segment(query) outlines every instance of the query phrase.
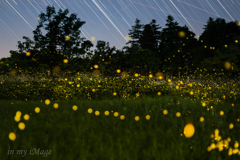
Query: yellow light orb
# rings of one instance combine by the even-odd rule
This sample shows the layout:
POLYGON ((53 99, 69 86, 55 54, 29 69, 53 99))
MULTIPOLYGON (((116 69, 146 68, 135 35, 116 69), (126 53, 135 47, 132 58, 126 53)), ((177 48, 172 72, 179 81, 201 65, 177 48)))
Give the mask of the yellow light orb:
POLYGON ((177 34, 181 37, 185 37, 185 32, 183 31, 181 31, 177 34))
POLYGON ((98 116, 99 116, 100 112, 99 111, 95 111, 95 115, 98 116))
POLYGON ((91 41, 95 41, 96 39, 93 35, 90 39, 91 41))
POLYGON ((118 112, 114 112, 114 116, 116 117, 120 114, 118 112))
POLYGON ((29 120, 30 116, 27 114, 25 114, 24 117, 25 120, 29 120))
POLYGON ((95 92, 97 90, 93 89, 92 88, 92 92, 95 92))
POLYGON ((239 146, 239 142, 235 141, 234 148, 238 148, 239 146))
POLYGON ((150 119, 150 115, 146 115, 146 119, 149 120, 150 119))
POLYGON ((200 122, 203 122, 204 121, 204 117, 200 117, 200 122))
POLYGON ((48 99, 46 99, 45 102, 46 105, 49 105, 50 104, 50 100, 48 99))
POLYGON ((171 81, 171 79, 168 79, 169 84, 171 81))
POLYGON ((184 134, 186 138, 190 138, 194 135, 195 131, 195 129, 193 125, 193 124, 190 123, 188 124, 184 127, 184 134))
POLYGON ((164 115, 167 115, 168 113, 167 109, 166 111, 165 109, 163 112, 164 115))
POLYGON ((18 122, 19 122, 21 118, 19 117, 21 116, 16 115, 14 118, 15 121, 18 122))
POLYGON ((36 113, 39 113, 40 112, 40 108, 38 107, 36 107, 35 110, 36 113))
POLYGON ((18 112, 17 110, 16 115, 20 117, 22 114, 19 110, 18 112))
POLYGON ((135 121, 139 121, 140 117, 139 119, 139 116, 135 116, 135 121))
POLYGON ((180 111, 179 113, 178 111, 176 114, 177 117, 180 117, 181 115, 180 111))
POLYGON ((75 105, 73 105, 72 109, 75 111, 79 108, 75 105))
POLYGON ((125 118, 124 114, 123 116, 122 114, 120 117, 121 120, 124 120, 125 118))
POLYGON ((195 93, 192 91, 190 91, 190 95, 193 95, 195 93))
POLYGON ((157 95, 161 95, 161 92, 158 92, 157 95))
POLYGON ((162 72, 157 72, 155 75, 155 77, 159 79, 163 79, 164 76, 162 72))
POLYGON ((227 70, 229 70, 231 67, 231 65, 227 60, 224 65, 227 70))
POLYGON ((240 27, 240 21, 238 21, 237 20, 236 25, 240 27))
POLYGON ((98 65, 94 65, 94 68, 97 69, 98 67, 98 65))
POLYGON ((59 106, 58 103, 54 103, 53 106, 56 110, 59 106))
POLYGON ((138 74, 136 73, 133 75, 136 77, 138 77, 138 74))
POLYGON ((220 111, 220 115, 223 116, 224 115, 224 111, 220 111))
POLYGON ((125 36, 126 40, 130 40, 132 38, 128 35, 125 36))
POLYGON ((108 116, 110 112, 109 111, 105 111, 104 113, 107 117, 108 116))
POLYGON ((64 63, 68 63, 68 59, 64 59, 63 61, 64 63))
POLYGON ((119 69, 117 69, 117 73, 120 73, 122 71, 119 69))
POLYGON ((118 94, 115 92, 113 92, 113 95, 116 96, 118 94))
POLYGON ((30 52, 26 52, 26 56, 30 56, 32 54, 30 52))
POLYGON ((25 124, 22 122, 20 122, 18 126, 18 127, 20 130, 24 130, 25 128, 25 124))
POLYGON ((233 129, 234 126, 233 123, 230 123, 229 125, 229 129, 233 129))
POLYGON ((16 137, 15 133, 11 132, 9 134, 9 138, 11 141, 15 141, 16 137))
POLYGON ((71 38, 70 36, 66 36, 65 38, 68 42, 71 38))
POLYGON ((89 112, 91 114, 93 111, 90 107, 88 110, 88 114, 89 112))
POLYGON ((124 70, 121 74, 122 79, 123 78, 126 78, 128 75, 129 74, 125 71, 124 70))
POLYGON ((150 73, 149 78, 152 78, 154 76, 151 74, 150 73))
POLYGON ((205 107, 206 105, 205 101, 204 103, 203 101, 202 106, 205 107))

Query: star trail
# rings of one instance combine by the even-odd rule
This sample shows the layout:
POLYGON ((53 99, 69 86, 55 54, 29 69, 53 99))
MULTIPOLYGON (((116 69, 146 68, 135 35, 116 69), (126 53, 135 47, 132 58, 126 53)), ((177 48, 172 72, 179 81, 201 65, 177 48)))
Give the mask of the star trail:
POLYGON ((165 28, 167 15, 172 15, 179 24, 181 26, 187 25, 197 36, 201 34, 206 23, 209 17, 215 18, 223 18, 227 21, 240 21, 240 0, 161 0, 73 0, 69 1, 65 0, 0 0, 0 58, 10 56, 9 50, 17 50, 17 41, 23 41, 22 37, 26 36, 33 40, 33 32, 38 24, 38 17, 41 12, 46 12, 46 7, 49 5, 56 7, 56 13, 60 9, 64 10, 68 8, 70 13, 76 13, 78 18, 86 22, 81 29, 81 36, 90 40, 92 36, 97 38, 93 41, 94 47, 99 39, 110 43, 110 46, 115 46, 118 50, 125 46, 128 40, 126 37, 135 21, 136 18, 140 19, 142 24, 148 24, 152 19, 156 19, 157 23, 163 28, 165 28))

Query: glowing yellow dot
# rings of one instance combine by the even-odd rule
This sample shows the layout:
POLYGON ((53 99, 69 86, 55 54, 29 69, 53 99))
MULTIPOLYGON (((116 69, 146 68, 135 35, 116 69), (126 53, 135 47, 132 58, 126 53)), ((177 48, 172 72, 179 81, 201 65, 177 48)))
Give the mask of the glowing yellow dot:
POLYGON ((45 102, 46 105, 49 105, 50 104, 50 100, 48 99, 46 99, 45 102))
POLYGON ((98 67, 98 65, 94 65, 94 68, 97 69, 98 67))
POLYGON ((30 116, 27 114, 25 114, 24 117, 25 120, 29 120, 30 116))
POLYGON ((233 129, 234 126, 233 123, 230 123, 229 125, 229 129, 233 129))
POLYGON ((25 128, 25 124, 22 122, 20 122, 18 126, 18 127, 20 130, 24 130, 25 128))
POLYGON ((35 110, 36 113, 39 113, 40 112, 40 108, 38 107, 36 107, 35 110))
POLYGON ((200 122, 203 122, 204 121, 204 117, 200 117, 200 122))
POLYGON ((232 108, 234 105, 234 103, 232 103, 232 108))
POLYGON ((202 106, 205 107, 206 105, 205 101, 204 103, 203 101, 202 106))
POLYGON ((194 135, 195 129, 193 125, 189 123, 190 124, 187 124, 184 128, 184 134, 186 138, 190 138, 194 135))
POLYGON ((238 43, 238 40, 235 40, 235 43, 238 43))
POLYGON ((135 116, 135 121, 139 121, 140 117, 139 119, 139 116, 135 116))
POLYGON ((239 143, 236 141, 235 140, 234 148, 238 148, 239 147, 239 143))
POLYGON ((178 111, 176 114, 177 117, 180 117, 181 115, 180 111, 179 113, 178 111))
POLYGON ((230 147, 228 151, 228 155, 231 156, 232 154, 232 148, 230 147))
POLYGON ((16 115, 20 117, 22 114, 19 110, 18 112, 17 110, 16 115))
POLYGON ((109 115, 109 111, 105 111, 104 113, 107 117, 109 115))
POLYGON ((224 65, 227 70, 229 70, 231 66, 231 65, 227 60, 224 65))
POLYGON ((117 69, 117 73, 120 73, 122 71, 119 69, 117 69))
POLYGON ((120 114, 118 112, 114 112, 114 116, 116 117, 120 114))
POLYGON ((150 73, 149 78, 152 78, 154 76, 151 74, 150 73))
POLYGON ((118 94, 115 92, 113 92, 113 95, 116 96, 118 94))
POLYGON ((15 141, 16 137, 15 133, 11 132, 9 134, 9 138, 11 141, 15 141))
POLYGON ((163 112, 164 115, 167 115, 168 113, 167 109, 166 111, 165 109, 163 112))
POLYGON ((220 111, 220 115, 223 116, 224 114, 224 112, 222 111, 220 111))
POLYGON ((181 37, 185 37, 185 32, 183 31, 181 31, 177 34, 181 37))
POLYGON ((169 84, 171 81, 171 79, 168 79, 169 84))
POLYGON ((68 59, 64 59, 63 61, 64 63, 68 63, 68 59))
POLYGON ((30 56, 32 54, 30 52, 26 52, 26 56, 30 56))
POLYGON ((130 40, 132 38, 128 35, 125 36, 126 40, 130 40))
POLYGON ((149 120, 150 119, 150 115, 146 115, 146 119, 149 120))
POLYGON ((75 111, 79 108, 75 105, 73 105, 72 109, 75 111))
POLYGON ((121 120, 124 120, 125 118, 124 114, 123 116, 122 114, 120 117, 121 120))
POLYGON ((91 114, 93 111, 90 107, 88 110, 88 114, 89 112, 91 114))
POLYGON ((80 87, 80 84, 78 84, 77 87, 80 87))
POLYGON ((161 95, 161 92, 158 92, 157 95, 161 95))
POLYGON ((95 115, 97 116, 101 113, 99 111, 95 111, 95 115))
POLYGON ((54 103, 53 106, 56 110, 59 106, 58 103, 54 103))
POLYGON ((70 36, 66 36, 65 38, 68 42, 71 38, 70 36))
POLYGON ((177 84, 176 89, 179 89, 179 86, 177 84))
POLYGON ((193 95, 195 93, 192 91, 190 91, 190 95, 193 95))
POLYGON ((90 39, 91 41, 95 41, 96 39, 93 35, 90 39))
POLYGON ((18 122, 19 122, 21 118, 19 117, 21 116, 16 115, 14 118, 15 121, 18 122))
POLYGON ((224 46, 227 47, 227 45, 224 46))
POLYGON ((138 74, 136 73, 133 75, 136 77, 138 77, 138 74))
POLYGON ((92 92, 95 92, 97 90, 93 89, 92 88, 92 92))

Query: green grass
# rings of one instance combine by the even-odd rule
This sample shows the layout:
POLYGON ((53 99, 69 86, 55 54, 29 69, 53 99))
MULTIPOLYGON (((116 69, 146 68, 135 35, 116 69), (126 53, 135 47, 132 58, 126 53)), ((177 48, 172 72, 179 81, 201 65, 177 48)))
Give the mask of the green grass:
POLYGON ((228 156, 228 149, 224 149, 220 152, 216 149, 208 152, 207 147, 211 145, 212 141, 210 135, 214 133, 214 129, 218 128, 223 139, 232 138, 228 146, 233 148, 235 142, 240 140, 239 134, 240 124, 237 120, 240 111, 238 103, 232 108, 231 103, 225 102, 214 105, 214 109, 206 110, 211 104, 202 108, 201 101, 179 96, 161 96, 153 98, 144 96, 140 98, 124 100, 124 98, 100 100, 58 100, 59 108, 53 108, 54 101, 47 105, 42 101, 20 101, 0 100, 1 107, 2 131, 0 153, 2 159, 20 159, 22 155, 16 154, 17 150, 27 150, 28 154, 24 156, 27 159, 82 159, 127 159, 131 160, 150 159, 177 159, 181 160, 190 159, 196 160, 211 159, 239 159, 239 155, 234 155, 228 156), (183 128, 189 122, 193 122, 195 129, 195 134, 190 138, 186 138, 183 133, 183 128), (28 151, 34 148, 44 150, 52 150, 51 154, 44 157, 44 155, 30 155, 28 151), (24 122, 26 126, 24 130, 18 129, 18 123, 14 121, 15 112, 20 110, 22 114, 20 122, 24 122), (16 135, 16 141, 10 141, 8 137, 10 132, 14 132, 16 135), (22 118, 26 114, 30 114, 30 119, 26 121, 22 118), (234 128, 231 131, 228 126, 230 122, 234 124, 234 128), (106 110, 111 111, 109 116, 103 115, 106 110), (35 107, 41 108, 39 113, 34 112, 35 107), (198 120, 201 116, 205 119, 203 123, 198 120), (224 110, 224 116, 219 115, 220 110, 224 110), (78 108, 75 112, 72 108, 76 104, 78 108), (168 109, 168 114, 164 116, 163 111, 168 109), (181 116, 176 118, 176 112, 180 112, 181 116), (135 116, 139 116, 140 120, 135 122, 135 116), (14 150, 14 154, 10 155, 8 150, 14 150), (92 114, 88 113, 88 108, 92 108, 92 114), (96 116, 94 111, 99 111, 100 115, 96 116), (119 115, 124 115, 125 119, 121 120, 119 115), (114 112, 119 112, 118 116, 114 117, 114 112), (233 115, 228 113, 234 108, 233 115), (146 115, 150 115, 150 119, 146 120, 146 115))
POLYGON ((53 82, 46 80, 40 82, 28 80, 20 81, 11 77, 6 77, 0 80, 0 117, 2 121, 1 130, 2 131, 0 151, 1 159, 19 159, 23 157, 31 160, 52 159, 86 160, 99 159, 133 160, 160 159, 166 160, 173 159, 211 160, 240 159, 240 154, 237 144, 240 139, 239 133, 240 125, 239 119, 240 107, 239 84, 231 81, 227 83, 186 84, 179 81, 178 86, 174 85, 168 85, 168 81, 161 85, 154 84, 139 78, 132 77, 124 78, 111 78, 105 79, 82 75, 72 77, 62 77, 61 80, 53 82), (194 134, 188 138, 185 137, 184 128, 189 123, 193 125, 195 130, 194 134), (12 131, 16 136, 16 140, 10 140, 9 135, 12 131), (15 118, 18 110, 22 114, 19 122, 15 118), (19 127, 20 122, 25 123, 25 127, 22 131, 19 127), (24 119, 25 114, 31 115, 29 120, 24 119), (53 106, 54 102, 58 104, 59 108, 55 109, 53 106), (46 99, 50 99, 50 105, 45 104, 46 99), (35 112, 36 107, 40 107, 40 113, 35 112), (16 152, 20 150, 25 150, 26 154, 16 152), (216 128, 220 131, 219 135, 215 135, 216 128), (75 105, 78 107, 76 111, 71 108, 75 105), (178 111, 182 115, 179 117, 175 116, 178 111), (231 129, 228 127, 231 123, 235 126, 231 129), (219 147, 224 145, 223 150, 219 151, 219 147), (125 119, 120 119, 121 114, 125 116, 125 119), (100 115, 95 115, 95 111, 99 111, 100 115), (200 122, 200 117, 204 118, 204 122, 200 122), (88 113, 90 107, 94 112, 88 113), (111 112, 107 117, 105 111, 111 112), (145 119, 148 114, 151 119, 145 119), (35 151, 35 149, 40 151, 38 155, 35 151), (162 113, 168 111, 167 115, 162 113), (134 118, 140 117, 138 121, 134 118), (207 106, 202 106, 204 102, 207 106), (224 114, 220 115, 221 110, 224 114), (113 115, 117 112, 118 116, 113 115))

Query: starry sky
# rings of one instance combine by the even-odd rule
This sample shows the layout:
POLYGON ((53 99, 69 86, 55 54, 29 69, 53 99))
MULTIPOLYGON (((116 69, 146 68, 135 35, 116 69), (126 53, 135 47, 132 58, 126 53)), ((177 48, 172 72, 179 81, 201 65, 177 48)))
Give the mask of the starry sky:
POLYGON ((0 0, 0 58, 10 56, 9 50, 18 50, 17 45, 17 41, 24 41, 21 37, 26 36, 33 40, 33 30, 35 30, 38 24, 38 17, 41 12, 46 12, 46 7, 49 5, 54 6, 57 12, 60 8, 63 10, 68 9, 70 13, 76 13, 78 18, 86 22, 81 29, 81 37, 91 40, 91 36, 97 39, 92 43, 96 46, 96 41, 101 40, 109 42, 111 47, 115 46, 117 49, 121 49, 127 42, 126 36, 128 35, 129 31, 134 24, 136 18, 140 19, 142 24, 148 24, 152 19, 156 19, 157 23, 163 28, 165 28, 167 15, 172 15, 179 24, 181 26, 187 25, 198 37, 203 31, 204 25, 205 25, 210 16, 215 19, 219 17, 224 18, 226 22, 240 20, 240 0, 0 0))

